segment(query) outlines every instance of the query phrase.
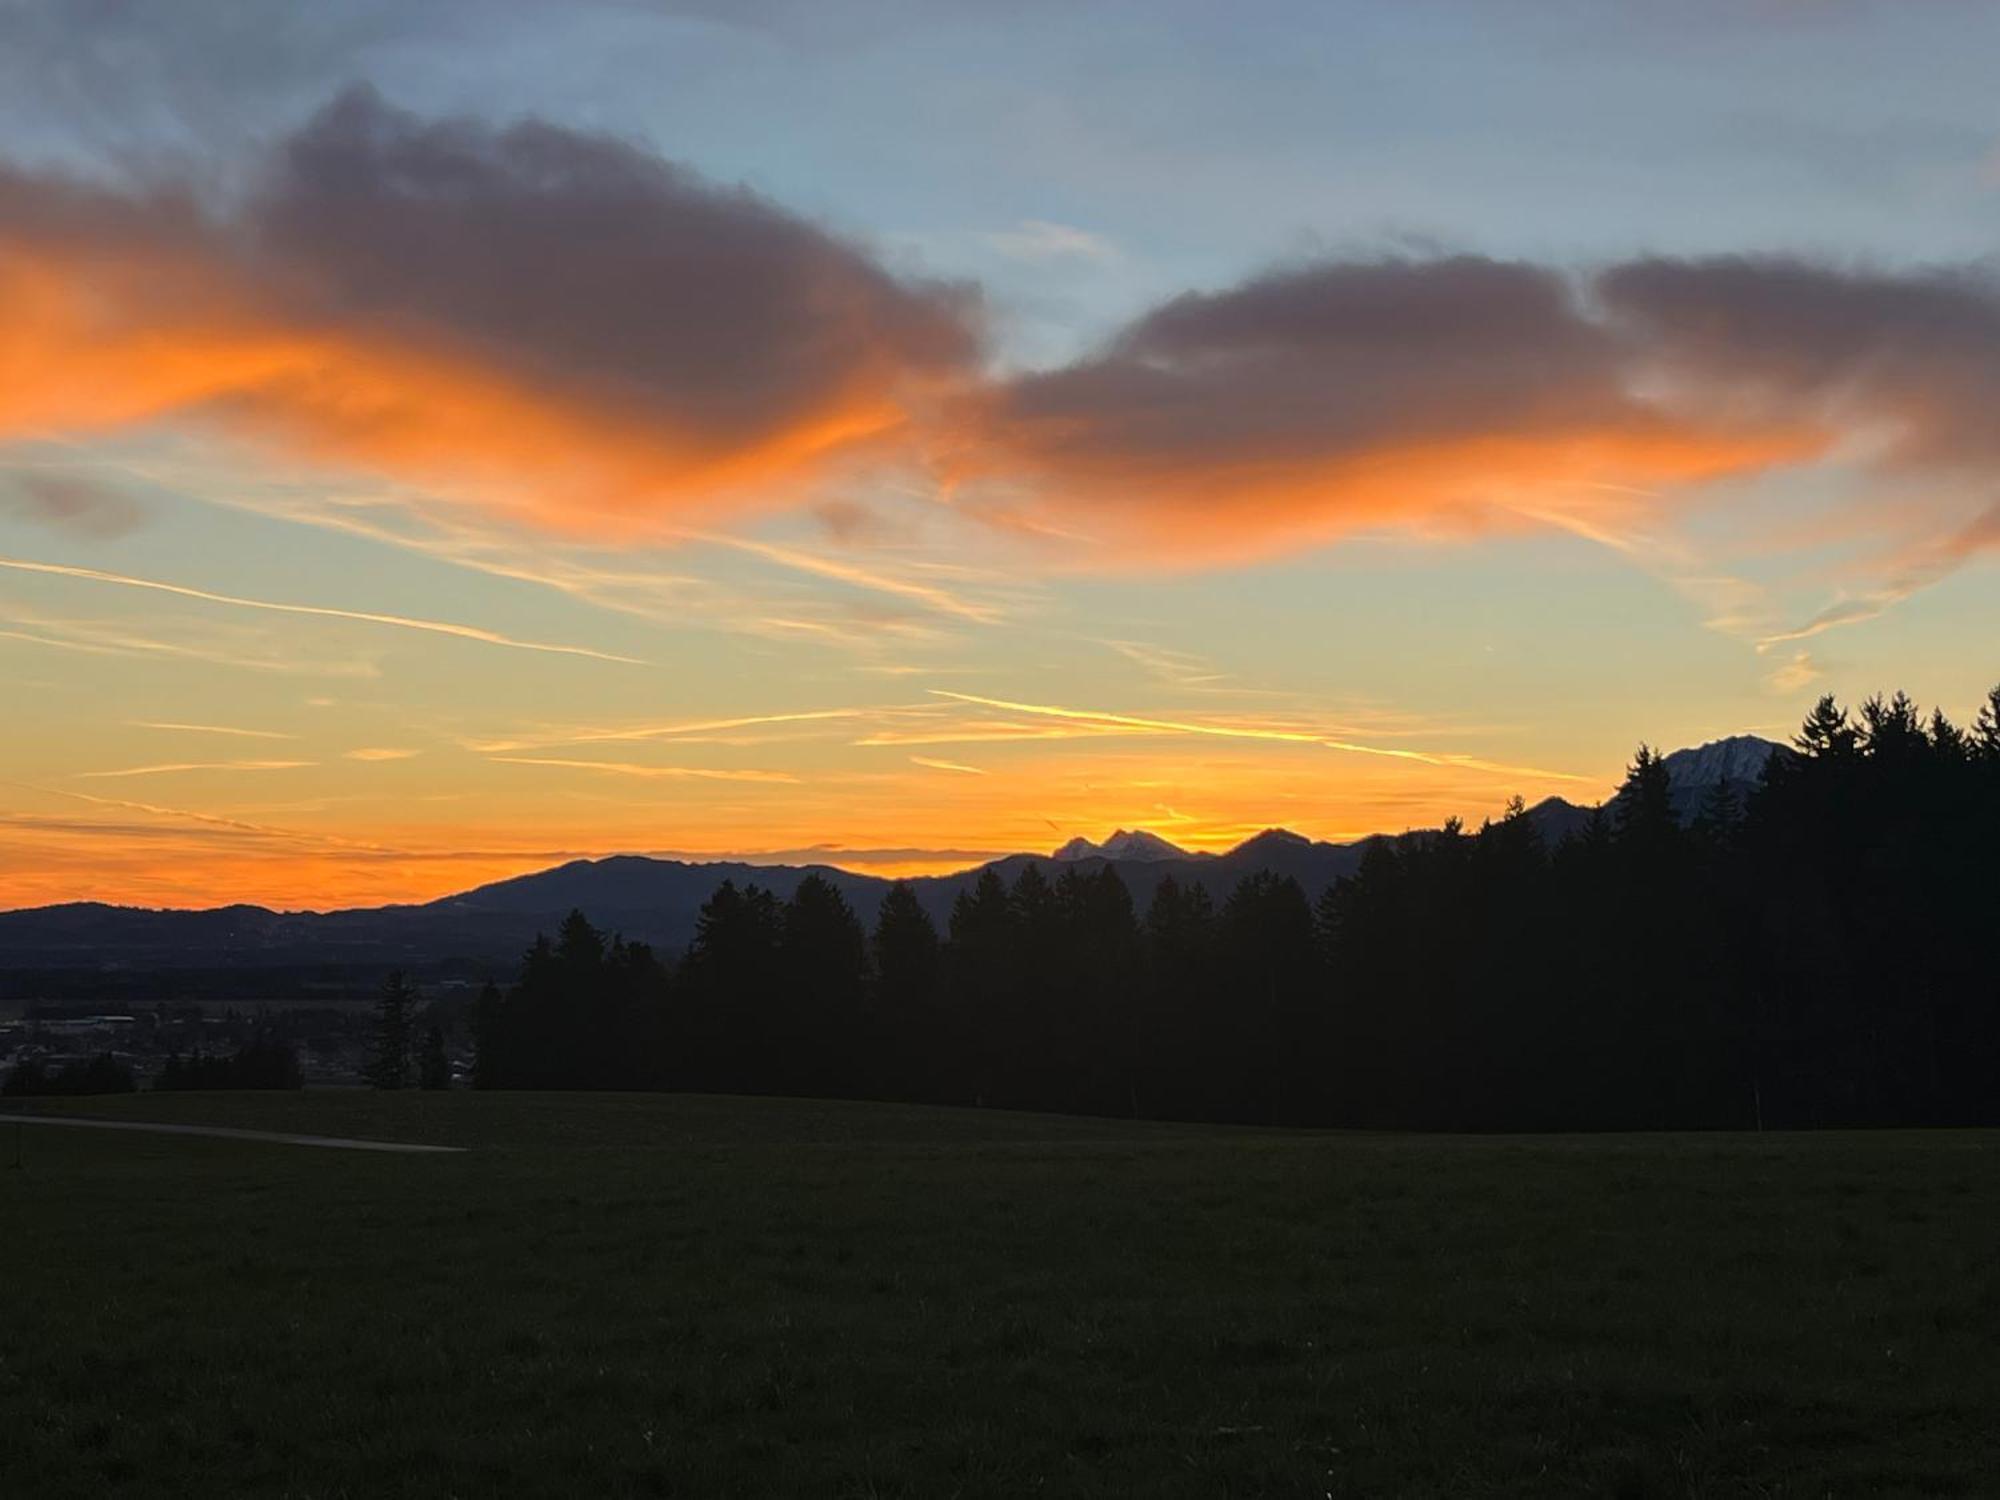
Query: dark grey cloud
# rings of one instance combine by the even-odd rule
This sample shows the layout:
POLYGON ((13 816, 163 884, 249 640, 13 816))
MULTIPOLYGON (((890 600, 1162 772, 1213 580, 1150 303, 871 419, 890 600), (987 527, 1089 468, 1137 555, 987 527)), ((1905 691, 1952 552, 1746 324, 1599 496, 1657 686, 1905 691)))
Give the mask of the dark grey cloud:
POLYGON ((1317 263, 1278 271, 1225 290, 1176 296, 1135 320, 1088 359, 998 384, 968 428, 961 473, 997 512, 1060 534, 1185 561, 1268 552, 1379 524, 1466 531, 1560 515, 1588 530, 1602 517, 1625 521, 1708 479, 1849 455, 1897 474, 1944 481, 1934 512, 1893 514, 1908 498, 1884 499, 1885 521, 1927 523, 1960 560, 1992 544, 1982 528, 1962 533, 1967 481, 1990 497, 2000 471, 2000 283, 1988 269, 1889 270, 1831 266, 1796 258, 1637 259, 1588 273, 1462 256, 1317 263))
POLYGON ((0 166, 0 272, 0 350, 4 362, 47 371, 47 381, 0 390, 0 432, 100 430, 166 418, 207 417, 316 457, 471 487, 559 524, 783 501, 821 465, 863 447, 903 442, 916 408, 974 373, 980 342, 978 299, 962 286, 897 278, 861 247, 743 188, 720 185, 625 141, 530 120, 503 127, 463 120, 426 121, 360 88, 343 93, 283 142, 252 191, 218 211, 182 181, 123 191, 0 166))
POLYGON ((1273 274, 1224 292, 1182 295, 1141 317, 1096 358, 1012 383, 1002 398, 1002 419, 1054 454, 1175 464, 1187 459, 1255 464, 1321 458, 1398 441, 1426 441, 1627 414, 1614 382, 1616 348, 1603 332, 1581 317, 1564 277, 1544 268, 1466 257, 1423 262, 1391 261, 1321 265, 1273 274))
POLYGON ((147 510, 139 501, 124 492, 73 476, 25 472, 0 477, 0 516, 33 522, 97 539, 110 539, 128 534, 146 522, 147 510))
POLYGON ((967 477, 1019 481, 1065 499, 1088 532, 1129 536, 1140 550, 1190 558, 1263 552, 1378 523, 1464 529, 1506 523, 1511 501, 1576 486, 1649 485, 1709 476, 1752 460, 1739 439, 1724 440, 1635 394, 1624 377, 1629 351, 1617 332, 1589 314, 1572 277, 1553 268, 1467 256, 1326 263, 1286 269, 1220 292, 1181 295, 1137 319, 1091 359, 1009 382, 993 393, 967 445, 967 477))
POLYGON ((1676 378, 1689 399, 1737 403, 1755 414, 1878 435, 1891 463, 1939 467, 2000 465, 2000 278, 1980 266, 1898 272, 1828 266, 1794 258, 1723 257, 1697 260, 1642 259, 1611 268, 1596 280, 1596 293, 1610 316, 1646 361, 1676 378))
POLYGON ((530 120, 500 130, 467 120, 425 121, 357 88, 336 99, 287 143, 265 192, 254 201, 250 220, 259 253, 310 284, 310 294, 328 313, 466 341, 487 358, 536 380, 567 382, 720 443, 761 438, 804 419, 856 381, 953 371, 975 356, 974 300, 962 286, 898 281, 855 247, 745 189, 719 185, 633 145, 530 120))

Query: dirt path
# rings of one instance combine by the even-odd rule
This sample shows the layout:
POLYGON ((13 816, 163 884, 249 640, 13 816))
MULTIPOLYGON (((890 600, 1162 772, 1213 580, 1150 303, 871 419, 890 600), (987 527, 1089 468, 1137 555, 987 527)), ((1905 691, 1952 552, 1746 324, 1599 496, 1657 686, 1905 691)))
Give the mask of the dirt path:
POLYGON ((411 1154, 459 1154, 466 1148, 451 1146, 345 1138, 221 1127, 97 1119, 65 1116, 44 1116, 0 1112, 0 1129, 11 1122, 40 1125, 184 1135, 309 1147, 411 1154))

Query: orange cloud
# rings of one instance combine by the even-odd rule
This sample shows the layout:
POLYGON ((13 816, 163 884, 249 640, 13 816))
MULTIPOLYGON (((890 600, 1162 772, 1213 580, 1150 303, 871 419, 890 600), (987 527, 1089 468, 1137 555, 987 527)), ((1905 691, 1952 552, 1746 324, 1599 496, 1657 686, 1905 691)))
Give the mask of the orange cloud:
POLYGON ((836 458, 902 431, 925 391, 955 378, 975 349, 970 304, 961 288, 901 283, 852 247, 744 190, 721 188, 630 146, 531 122, 498 131, 466 122, 425 123, 360 90, 339 98, 286 144, 261 186, 229 218, 211 219, 175 193, 124 196, 16 173, 0 174, 0 438, 105 431, 169 417, 203 419, 332 463, 371 467, 516 508, 546 524, 582 529, 675 515, 694 519, 777 502, 836 458))
POLYGON ((1630 374, 1632 353, 1614 330, 1588 315, 1566 277, 1544 268, 1467 257, 1436 261, 1321 264, 1266 276, 1222 292, 1176 297, 1129 325, 1097 356, 1058 370, 1029 374, 960 404, 960 436, 943 461, 974 507, 1031 521, 1085 566, 1130 559, 1198 564, 1265 555, 1381 526, 1460 533, 1536 525, 1551 495, 1625 509, 1650 492, 1809 457, 1827 447, 1826 435, 1801 423, 1697 419, 1639 393, 1630 374), (1079 530, 1103 544, 1097 551, 1073 546, 1079 530))
MULTIPOLYGON (((114 191, 0 169, 0 441, 197 420, 326 464, 368 468, 559 530, 697 538, 976 623, 995 614, 937 584, 710 529, 749 513, 820 503, 829 480, 883 464, 926 466, 963 513, 984 518, 1075 567, 1226 564, 1383 527, 1453 535, 1561 524, 1597 536, 1703 482, 1847 452, 1924 474, 1989 477, 2000 460, 1989 417, 2000 380, 2000 301, 1990 276, 1968 272, 1852 272, 1784 260, 1639 260, 1586 273, 1477 257, 1309 263, 1162 302, 1073 364, 1004 378, 981 372, 978 300, 968 288, 894 276, 866 252, 747 190, 718 185, 628 143, 536 122, 423 121, 360 89, 339 97, 276 149, 255 185, 221 213, 174 189, 114 191)), ((11 502, 70 525, 122 525, 114 506, 74 492, 11 502)), ((840 635, 838 626, 785 613, 756 620, 766 633, 840 635)))

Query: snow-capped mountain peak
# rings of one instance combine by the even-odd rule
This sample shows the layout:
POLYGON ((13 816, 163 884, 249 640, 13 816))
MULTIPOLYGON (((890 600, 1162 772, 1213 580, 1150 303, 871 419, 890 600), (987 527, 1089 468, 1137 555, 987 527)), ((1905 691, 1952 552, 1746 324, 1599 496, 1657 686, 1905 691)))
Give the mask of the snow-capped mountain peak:
POLYGON ((1142 830, 1128 830, 1119 829, 1101 847, 1106 858, 1136 860, 1155 860, 1185 858, 1186 852, 1158 835, 1142 830))
POLYGON ((1754 735, 1738 735, 1670 753, 1664 757, 1664 765, 1675 789, 1705 788, 1720 783, 1754 783, 1761 776, 1766 762, 1775 753, 1783 753, 1784 747, 1754 735))
POLYGON ((1053 858, 1058 861, 1067 862, 1091 858, 1134 861, 1155 861, 1187 858, 1186 852, 1159 836, 1142 830, 1119 829, 1100 845, 1080 836, 1070 840, 1054 852, 1053 858))

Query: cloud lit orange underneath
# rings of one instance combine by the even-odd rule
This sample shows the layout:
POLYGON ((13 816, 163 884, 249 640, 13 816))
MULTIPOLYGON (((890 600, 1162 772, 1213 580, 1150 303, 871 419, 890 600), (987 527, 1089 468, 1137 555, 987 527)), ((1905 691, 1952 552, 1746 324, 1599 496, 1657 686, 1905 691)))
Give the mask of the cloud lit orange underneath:
POLYGON ((731 442, 674 423, 673 415, 550 382, 530 384, 429 336, 297 319, 225 282, 228 266, 104 254, 94 248, 82 253, 0 253, 0 440, 98 434, 171 418, 194 419, 335 468, 373 469, 498 506, 558 529, 614 528, 667 515, 698 519, 750 504, 771 505, 831 455, 894 429, 905 419, 890 391, 894 373, 860 365, 795 422, 747 441, 731 442))

